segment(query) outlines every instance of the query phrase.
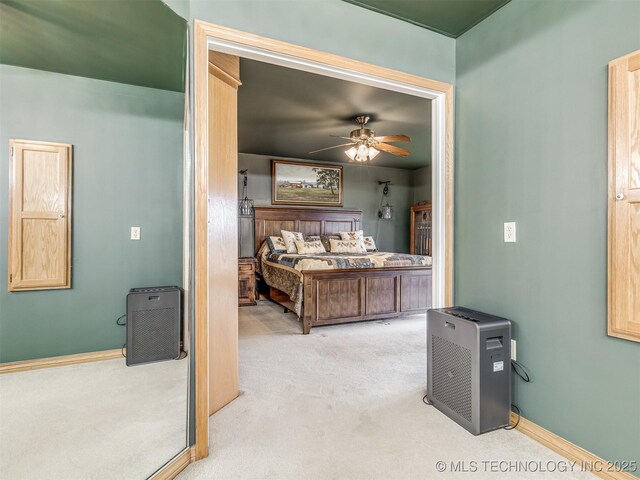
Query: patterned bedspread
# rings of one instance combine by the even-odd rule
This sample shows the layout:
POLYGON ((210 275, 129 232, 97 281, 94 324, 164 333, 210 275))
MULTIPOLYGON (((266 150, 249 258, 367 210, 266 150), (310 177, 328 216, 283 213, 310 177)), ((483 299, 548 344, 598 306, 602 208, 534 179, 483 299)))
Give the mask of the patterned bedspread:
POLYGON ((431 265, 432 258, 430 257, 397 253, 377 252, 371 252, 355 254, 353 253, 334 253, 329 252, 325 253, 309 255, 290 254, 286 253, 278 254, 268 253, 266 259, 267 261, 295 269, 301 272, 309 270, 338 269, 377 268, 412 266, 427 266, 431 265))
POLYGON ((358 254, 350 253, 326 253, 310 255, 303 255, 283 253, 277 254, 271 253, 265 242, 258 253, 258 270, 268 285, 287 293, 294 303, 296 313, 300 315, 302 308, 303 271, 339 269, 377 268, 415 266, 432 266, 432 257, 397 253, 379 252, 370 252, 358 254))

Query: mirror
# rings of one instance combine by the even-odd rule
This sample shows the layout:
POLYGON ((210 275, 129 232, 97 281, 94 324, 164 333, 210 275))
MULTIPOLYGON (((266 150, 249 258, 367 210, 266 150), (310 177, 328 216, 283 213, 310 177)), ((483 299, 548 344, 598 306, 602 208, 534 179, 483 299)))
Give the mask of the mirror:
POLYGON ((186 60, 186 22, 159 0, 97 3, 62 0, 56 2, 38 1, 0 3, 0 28, 3 34, 0 56, 0 192, 0 359, 0 475, 4 478, 73 479, 102 478, 146 479, 189 446, 188 410, 191 356, 183 290, 183 192, 184 68, 186 60))

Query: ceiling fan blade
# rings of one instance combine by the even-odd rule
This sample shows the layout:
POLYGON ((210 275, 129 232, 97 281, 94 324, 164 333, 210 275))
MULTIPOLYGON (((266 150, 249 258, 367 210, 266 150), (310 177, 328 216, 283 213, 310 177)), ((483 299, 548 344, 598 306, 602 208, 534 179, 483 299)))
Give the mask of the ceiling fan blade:
POLYGON ((407 156, 411 153, 409 150, 395 146, 382 143, 377 143, 374 148, 394 155, 403 157, 407 156))
POLYGON ((331 149, 336 148, 342 147, 350 145, 355 145, 355 142, 351 142, 349 143, 323 148, 324 149, 315 150, 308 153, 310 154, 317 153, 323 151, 331 149))
POLYGON ((373 138, 379 142, 409 142, 411 141, 410 137, 409 137, 405 135, 393 135, 389 136, 378 136, 373 138))

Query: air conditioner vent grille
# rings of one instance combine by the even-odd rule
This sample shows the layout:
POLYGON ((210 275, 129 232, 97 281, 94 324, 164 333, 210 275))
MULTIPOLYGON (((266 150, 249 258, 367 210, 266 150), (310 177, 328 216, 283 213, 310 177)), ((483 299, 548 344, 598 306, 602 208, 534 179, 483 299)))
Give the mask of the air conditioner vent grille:
POLYGON ((472 362, 470 350, 436 335, 431 335, 431 361, 433 366, 432 389, 431 393, 434 398, 470 422, 472 421, 472 362))

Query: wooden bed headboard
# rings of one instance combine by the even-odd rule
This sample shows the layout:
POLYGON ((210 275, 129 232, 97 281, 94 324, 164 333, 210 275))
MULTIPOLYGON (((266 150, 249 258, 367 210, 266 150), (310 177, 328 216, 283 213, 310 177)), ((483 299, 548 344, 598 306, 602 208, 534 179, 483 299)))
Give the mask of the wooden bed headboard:
POLYGON ((352 210, 342 209, 338 210, 326 209, 302 208, 272 207, 254 207, 255 218, 254 227, 254 250, 256 254, 266 236, 281 236, 281 230, 301 232, 306 235, 323 235, 334 234, 340 231, 353 231, 361 228, 362 210, 352 210))

